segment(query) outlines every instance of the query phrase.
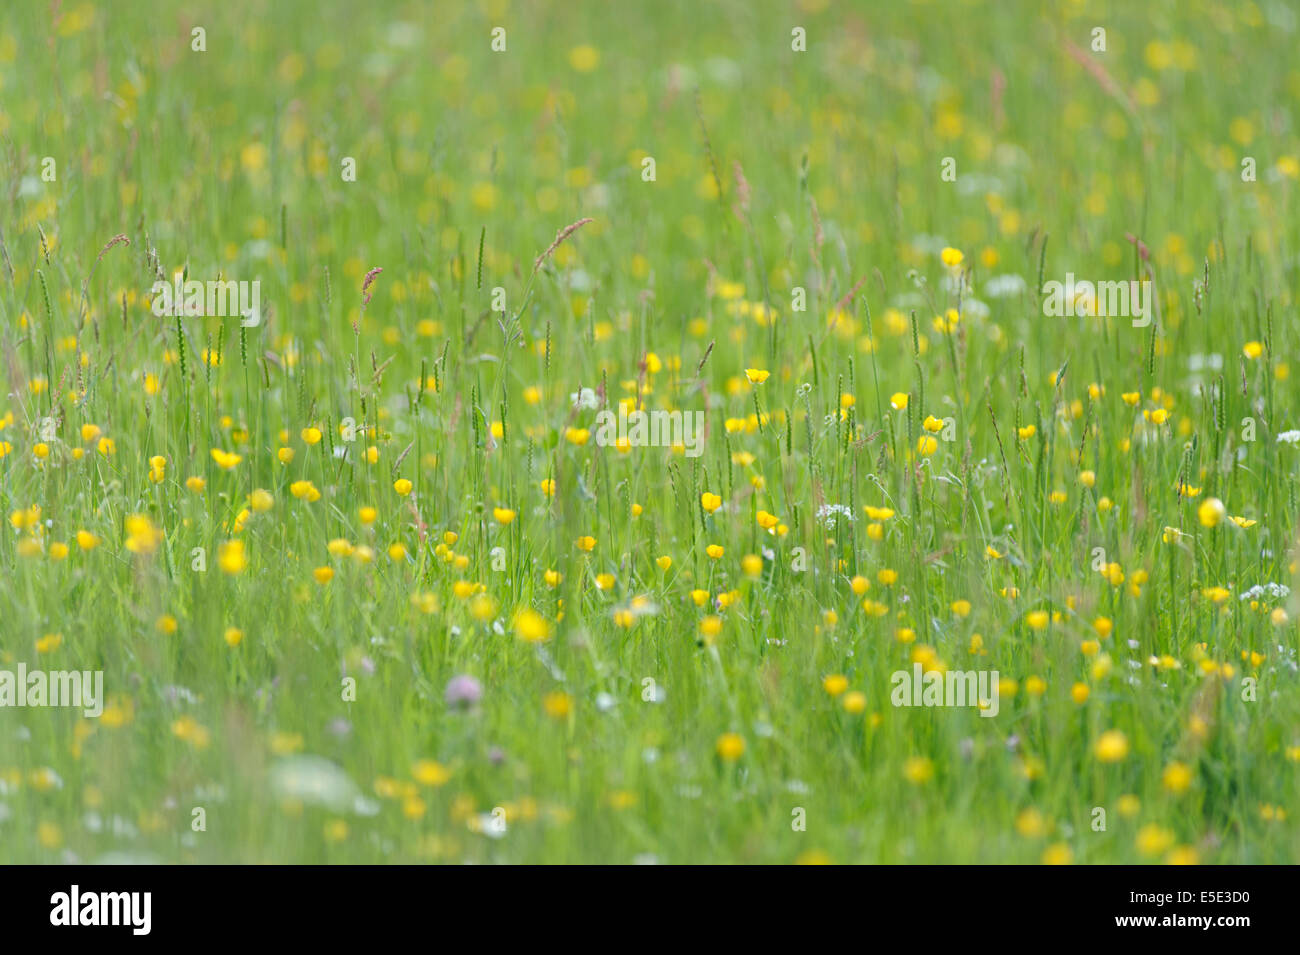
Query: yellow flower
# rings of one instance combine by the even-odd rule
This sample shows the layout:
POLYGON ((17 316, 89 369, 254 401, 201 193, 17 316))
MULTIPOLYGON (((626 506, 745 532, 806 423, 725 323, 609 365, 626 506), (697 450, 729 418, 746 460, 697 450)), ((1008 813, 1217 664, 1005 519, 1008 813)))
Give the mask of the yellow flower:
POLYGON ((1136 838, 1136 848, 1141 855, 1148 856, 1156 856, 1165 852, 1174 843, 1174 833, 1154 823, 1141 827, 1136 838))
POLYGON ((1191 846, 1178 846, 1169 851, 1166 857, 1166 863, 1169 865, 1197 865, 1199 861, 1199 855, 1196 849, 1191 846))
POLYGON ((823 680, 823 688, 831 697, 837 697, 844 693, 848 688, 849 682, 845 676, 838 674, 827 675, 823 680))
POLYGON ((1106 763, 1114 763, 1123 760, 1129 752, 1129 743, 1126 736, 1120 730, 1108 730, 1099 737, 1094 745, 1094 754, 1099 761, 1106 763))
POLYGON ((589 535, 585 535, 578 538, 575 543, 579 550, 585 552, 589 552, 593 550, 597 543, 596 538, 589 535))
POLYGON ((516 519, 517 515, 516 511, 508 508, 496 507, 493 510, 494 517, 498 523, 504 526, 511 524, 516 519))
POLYGON ((941 260, 944 265, 951 268, 959 267, 964 262, 964 255, 960 250, 950 247, 945 247, 941 252, 941 260))
POLYGON ((400 478, 395 481, 393 487, 397 494, 404 497, 410 494, 413 488, 413 483, 408 479, 404 478, 400 478))
POLYGON ((569 52, 568 59, 571 68, 580 73, 589 73, 593 71, 599 66, 600 54, 596 48, 587 44, 572 47, 569 52))
POLYGON ((1243 353, 1249 360, 1254 360, 1260 357, 1263 352, 1263 344, 1258 341, 1250 341, 1245 344, 1243 348, 1243 353))
POLYGON ((334 569, 328 566, 321 566, 314 569, 312 573, 317 583, 323 586, 329 583, 334 578, 334 569))
POLYGON ((1063 842, 1059 842, 1049 845, 1044 851, 1041 860, 1043 865, 1070 865, 1073 859, 1072 852, 1067 844, 1063 842))
POLYGON ((890 399, 891 407, 896 410, 903 410, 907 408, 909 401, 909 393, 897 392, 892 395, 890 399))
POLYGON ((577 428, 566 428, 564 434, 565 440, 576 446, 583 446, 588 442, 590 435, 589 429, 577 428))
POLYGON ((844 695, 841 701, 842 706, 846 712, 855 715, 860 714, 866 710, 867 700, 865 694, 859 691, 852 691, 844 695))
POLYGON ((41 821, 36 829, 37 840, 43 848, 54 850, 63 845, 63 832, 57 824, 47 821, 41 821))
POLYGON ((929 435, 923 435, 918 438, 917 447, 917 451, 920 456, 925 457, 931 456, 936 452, 938 445, 937 439, 929 435))
POLYGON ((223 635, 224 640, 231 649, 235 648, 239 646, 244 637, 243 631, 238 628, 231 626, 226 629, 223 635))
POLYGON ((1050 619, 1048 612, 1041 610, 1037 610, 1031 612, 1026 615, 1026 622, 1029 627, 1034 630, 1041 630, 1046 627, 1050 619))
POLYGON ((765 382, 770 375, 770 371, 754 368, 746 368, 745 373, 746 377, 751 384, 759 385, 765 382))
POLYGON ((710 544, 705 549, 708 557, 715 560, 721 558, 724 554, 724 549, 722 546, 715 544, 710 544))
POLYGON ((435 788, 445 785, 452 777, 452 770, 433 760, 422 759, 415 763, 412 770, 412 775, 415 780, 422 785, 435 788))
POLYGON ((212 449, 211 454, 212 458, 217 465, 224 470, 230 471, 242 461, 242 456, 233 452, 228 452, 221 449, 212 449))
POLYGON ((525 608, 517 614, 514 623, 514 628, 517 636, 526 642, 535 643, 543 642, 549 639, 551 635, 551 625, 542 615, 530 608, 525 608))
POLYGON ((233 575, 240 573, 248 566, 248 559, 243 540, 236 539, 224 542, 220 546, 218 552, 218 563, 222 571, 228 574, 233 575))
POLYGON ((318 444, 322 439, 322 434, 321 430, 315 427, 306 427, 301 430, 300 436, 304 443, 310 446, 318 444))
POLYGON ((290 492, 295 498, 305 500, 312 502, 318 501, 321 495, 312 482, 308 480, 301 480, 293 482, 290 486, 290 492))
POLYGON ((733 731, 720 735, 716 742, 715 747, 718 757, 727 762, 735 762, 743 756, 746 748, 745 739, 733 731))
POLYGON ((660 570, 664 572, 668 571, 672 564, 672 558, 667 555, 662 555, 656 559, 656 563, 660 570))
POLYGON ((930 781, 934 775, 934 764, 928 757, 913 757, 907 759, 904 764, 903 773, 905 779, 914 785, 921 785, 930 781))
POLYGON ((763 566, 763 562, 760 556, 753 554, 748 554, 743 557, 741 561, 741 567, 742 573, 751 578, 756 578, 761 574, 763 566))
POLYGON ((413 593, 410 598, 411 605, 416 609, 425 614, 432 614, 438 611, 439 601, 436 595, 430 592, 422 592, 418 591, 413 593))
POLYGON ((1048 822, 1040 811, 1033 807, 1028 807, 1020 812, 1017 816, 1014 823, 1017 832, 1027 838, 1038 838, 1046 834, 1051 830, 1048 822))
POLYGON ((970 601, 962 599, 955 601, 951 604, 951 609, 954 614, 959 617, 965 617, 970 614, 972 607, 970 601))
POLYGON ((495 598, 485 592, 480 592, 471 599, 469 605, 470 614, 481 623, 487 623, 495 616, 498 608, 498 603, 495 598))
POLYGON ((573 708, 573 698, 567 693, 560 691, 554 691, 547 694, 543 699, 543 707, 546 714, 555 719, 563 719, 569 716, 573 708))
POLYGON ((135 514, 127 517, 125 521, 125 528, 127 536, 125 544, 126 549, 132 553, 146 555, 152 554, 161 542, 164 536, 162 531, 153 525, 152 521, 145 515, 135 514))
POLYGON ((344 841, 348 837, 349 829, 346 821, 342 819, 332 819, 327 822, 323 828, 323 836, 327 842, 335 843, 344 841))
POLYGON ((1217 526, 1226 514, 1225 505, 1217 498, 1211 497, 1204 500, 1199 506, 1197 512, 1198 519, 1202 525, 1208 528, 1213 528, 1217 526))
POLYGON ((1174 761, 1167 766, 1162 775, 1162 783, 1165 789, 1175 794, 1185 793, 1192 783, 1192 770, 1182 762, 1174 761))
POLYGON ((701 504, 706 512, 712 513, 719 509, 722 503, 722 499, 719 495, 708 492, 704 492, 701 496, 701 504))

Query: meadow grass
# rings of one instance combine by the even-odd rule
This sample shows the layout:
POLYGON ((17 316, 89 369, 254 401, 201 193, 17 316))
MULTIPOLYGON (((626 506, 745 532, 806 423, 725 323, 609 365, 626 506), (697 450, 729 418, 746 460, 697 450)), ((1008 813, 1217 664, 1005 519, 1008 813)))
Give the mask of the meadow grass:
POLYGON ((1297 330, 1300 70, 1293 57, 1299 13, 1292 3, 394 3, 204 2, 185 5, 16 0, 0 21, 0 424, 0 669, 103 670, 105 710, 0 708, 0 859, 16 863, 130 858, 174 862, 1294 862, 1298 856, 1297 536, 1297 330), (1154 282, 1153 320, 1045 316, 1043 285, 1066 277, 1154 282), (261 321, 153 314, 153 285, 176 277, 260 281, 261 321), (623 408, 706 413, 704 451, 599 443, 595 416, 623 408), (892 673, 996 670, 999 708, 893 706, 892 673))

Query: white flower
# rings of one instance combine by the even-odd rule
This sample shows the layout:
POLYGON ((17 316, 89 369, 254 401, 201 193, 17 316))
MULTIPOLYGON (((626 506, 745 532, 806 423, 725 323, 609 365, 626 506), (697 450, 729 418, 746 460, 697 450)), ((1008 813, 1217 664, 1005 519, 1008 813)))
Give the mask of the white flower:
POLYGON ((593 410, 597 408, 599 404, 595 391, 591 388, 582 388, 577 392, 571 394, 570 399, 572 404, 575 409, 586 410, 593 410))
POLYGON ((470 826, 471 830, 494 839, 503 838, 507 832, 507 823, 503 812, 494 811, 493 813, 480 813, 470 826))
POLYGON ((1295 444, 1300 443, 1300 430, 1290 430, 1280 433, 1277 437, 1277 441, 1280 443, 1295 444))
POLYGON ((834 528, 837 516, 841 516, 851 523, 855 518, 850 508, 844 505, 836 504, 823 504, 817 511, 817 519, 825 523, 828 528, 834 528))
POLYGON ((1238 600, 1257 600, 1266 594, 1276 599, 1284 599, 1290 595, 1290 588, 1283 584, 1270 582, 1263 585, 1255 585, 1241 594, 1238 600))
POLYGON ((1027 284, 1024 278, 1017 274, 1003 274, 992 278, 985 284, 985 293, 988 297, 996 299, 1013 297, 1023 294, 1027 288, 1027 284))
POLYGON ((355 784, 341 767, 327 759, 312 755, 299 755, 283 759, 272 767, 270 774, 271 788, 282 799, 290 799, 310 805, 323 806, 338 812, 354 803, 360 793, 355 784))

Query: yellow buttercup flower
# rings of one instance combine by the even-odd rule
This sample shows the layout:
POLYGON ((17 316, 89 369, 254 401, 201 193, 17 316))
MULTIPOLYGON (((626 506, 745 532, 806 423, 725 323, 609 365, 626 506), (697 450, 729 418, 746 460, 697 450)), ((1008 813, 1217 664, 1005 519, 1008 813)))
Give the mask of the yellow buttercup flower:
POLYGON ((522 640, 533 643, 543 642, 551 638, 551 625, 542 615, 531 609, 524 609, 517 614, 514 621, 514 628, 517 636, 522 640))
POLYGON ((720 736, 716 742, 715 747, 718 757, 727 762, 734 762, 738 760, 744 755, 746 747, 744 738, 733 732, 729 732, 720 736))
POLYGON ((1204 500, 1199 506, 1197 512, 1198 519, 1202 525, 1208 528, 1214 528, 1220 523, 1226 513, 1225 505, 1217 498, 1211 497, 1204 500))
POLYGON ((249 563, 244 542, 238 539, 223 542, 218 549, 218 564, 222 571, 228 574, 233 575, 240 573, 247 567, 249 563))
POLYGON ((1109 730, 1102 734, 1095 743, 1093 748, 1094 754, 1099 761, 1105 763, 1113 763, 1121 761, 1129 754, 1129 743, 1125 734, 1117 730, 1109 730))

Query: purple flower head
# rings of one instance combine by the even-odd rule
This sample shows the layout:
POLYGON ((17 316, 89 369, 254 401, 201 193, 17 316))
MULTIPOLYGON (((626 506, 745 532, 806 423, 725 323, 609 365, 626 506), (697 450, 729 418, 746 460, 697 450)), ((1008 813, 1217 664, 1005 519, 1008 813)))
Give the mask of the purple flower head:
POLYGON ((467 675, 458 675, 448 682, 445 692, 445 700, 449 708, 466 710, 475 706, 482 697, 482 686, 474 677, 467 675))

